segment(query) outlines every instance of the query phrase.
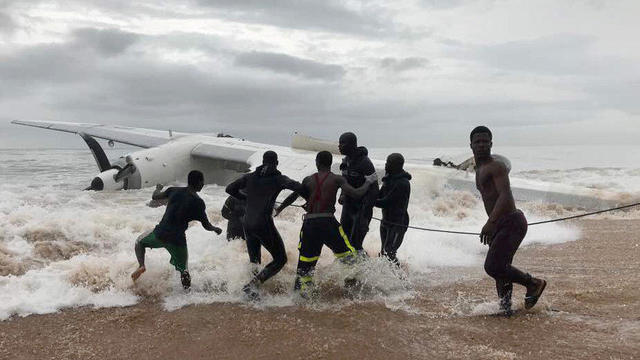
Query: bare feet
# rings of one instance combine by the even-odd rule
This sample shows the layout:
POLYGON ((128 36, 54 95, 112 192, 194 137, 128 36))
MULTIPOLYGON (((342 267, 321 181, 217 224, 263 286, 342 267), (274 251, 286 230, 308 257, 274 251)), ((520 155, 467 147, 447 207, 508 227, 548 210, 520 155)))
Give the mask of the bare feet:
POLYGON ((131 274, 131 277, 134 282, 143 274, 146 270, 145 266, 141 266, 135 271, 131 274))

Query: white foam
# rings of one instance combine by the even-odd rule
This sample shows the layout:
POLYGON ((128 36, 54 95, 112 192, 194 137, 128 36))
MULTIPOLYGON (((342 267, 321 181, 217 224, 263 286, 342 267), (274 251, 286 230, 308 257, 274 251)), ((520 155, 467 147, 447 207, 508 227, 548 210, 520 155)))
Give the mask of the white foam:
MULTIPOLYGON (((85 306, 129 306, 147 297, 159 298, 168 311, 192 304, 220 302, 244 303, 240 289, 252 274, 243 241, 227 242, 225 238, 206 231, 198 224, 188 228, 189 265, 193 281, 192 292, 185 293, 180 284, 179 277, 168 262, 169 254, 162 249, 147 250, 147 270, 135 285, 129 277, 137 265, 133 249, 134 241, 140 233, 153 227, 162 216, 164 208, 145 207, 153 189, 106 193, 82 191, 96 171, 89 151, 0 151, 0 164, 12 161, 11 169, 0 173, 0 245, 3 250, 0 260, 23 264, 29 270, 21 275, 0 276, 0 320, 13 316, 54 312, 66 307, 85 306)), ((481 245, 477 236, 443 234, 409 230, 398 255, 406 272, 404 276, 382 259, 372 258, 353 270, 346 269, 334 261, 330 251, 325 248, 319 262, 315 279, 321 292, 317 300, 301 305, 292 294, 297 255, 297 243, 301 222, 299 209, 289 208, 275 220, 285 243, 289 260, 282 272, 264 285, 262 302, 250 306, 261 308, 288 306, 305 306, 311 309, 324 309, 371 301, 385 304, 389 308, 410 311, 409 301, 428 281, 435 272, 445 272, 456 267, 473 266, 480 272, 486 248, 481 245), (356 274, 364 286, 350 295, 342 290, 342 278, 356 274)), ((446 190, 438 179, 416 176, 412 181, 410 212, 412 225, 451 230, 478 232, 487 219, 482 204, 472 192, 446 190)), ((550 244, 579 239, 580 229, 570 224, 549 224, 530 228, 524 245, 535 243, 550 244)), ((212 221, 224 227, 219 211, 226 197, 223 187, 209 186, 201 193, 212 221)), ((520 203, 530 221, 572 213, 567 209, 520 203)), ((373 220, 364 247, 374 257, 380 250, 379 223, 373 220)), ((618 173, 605 171, 599 174, 603 183, 614 181, 618 173)), ((410 156, 428 159, 427 153, 417 150, 410 156)), ((263 265, 271 261, 268 253, 263 250, 263 265)), ((373 216, 381 217, 377 209, 373 216)), ((298 178, 302 174, 288 174, 298 178)))

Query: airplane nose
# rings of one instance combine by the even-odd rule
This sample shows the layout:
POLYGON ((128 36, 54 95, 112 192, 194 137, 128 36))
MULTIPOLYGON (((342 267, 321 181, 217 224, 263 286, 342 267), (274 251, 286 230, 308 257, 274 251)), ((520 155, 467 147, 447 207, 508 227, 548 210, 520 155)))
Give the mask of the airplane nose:
POLYGON ((95 177, 91 182, 90 186, 85 189, 86 190, 102 191, 104 188, 104 182, 99 177, 95 177))

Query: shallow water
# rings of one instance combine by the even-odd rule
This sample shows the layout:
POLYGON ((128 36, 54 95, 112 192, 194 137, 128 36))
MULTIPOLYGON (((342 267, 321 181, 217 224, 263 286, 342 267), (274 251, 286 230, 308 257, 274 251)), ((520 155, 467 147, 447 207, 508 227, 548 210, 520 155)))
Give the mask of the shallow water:
MULTIPOLYGON (((158 298, 169 311, 191 304, 219 302, 243 302, 240 289, 250 277, 251 271, 243 241, 227 242, 225 238, 206 231, 198 224, 193 224, 187 231, 193 287, 191 292, 185 294, 180 285, 178 275, 168 263, 169 255, 161 249, 147 251, 147 271, 134 286, 128 276, 136 267, 133 243, 139 234, 153 227, 162 216, 164 208, 151 208, 146 205, 153 189, 112 192, 82 192, 97 171, 93 158, 87 150, 0 150, 0 292, 0 320, 15 315, 53 312, 65 307, 87 305, 99 307, 132 305, 146 298, 158 298)), ((316 280, 322 295, 304 306, 317 310, 360 302, 378 302, 389 308, 412 312, 411 300, 420 289, 440 282, 455 281, 465 275, 456 269, 472 266, 480 267, 485 249, 474 236, 427 233, 410 229, 398 254, 403 266, 403 275, 382 259, 371 258, 354 269, 345 269, 335 262, 326 248, 317 268, 316 280), (354 271, 364 286, 354 293, 346 294, 342 288, 342 279, 354 271)), ((577 151, 555 148, 506 148, 496 152, 509 156, 514 166, 512 175, 550 182, 560 182, 589 187, 640 193, 640 170, 628 153, 640 148, 619 147, 612 150, 620 153, 607 156, 600 147, 577 151), (583 156, 589 151, 594 154, 592 166, 583 156)), ((409 211, 412 225, 477 232, 487 219, 481 204, 475 193, 445 189, 439 182, 417 177, 412 180, 413 189, 409 211)), ((289 208, 275 220, 286 245, 289 261, 283 271, 263 286, 263 300, 256 307, 265 308, 295 305, 297 301, 291 290, 296 266, 298 234, 301 224, 301 209, 289 208)), ((581 231, 570 222, 530 227, 524 246, 534 243, 550 244, 577 240, 581 231)), ((223 187, 211 185, 201 192, 212 223, 225 227, 219 211, 226 197, 223 187)), ((532 221, 571 214, 570 210, 556 204, 518 204, 532 221)), ((428 162, 440 152, 463 153, 463 149, 400 149, 408 159, 428 162)), ((378 223, 374 219, 364 247, 372 256, 379 251, 378 223)), ((638 212, 604 215, 610 217, 636 217, 638 212)), ((374 150, 372 155, 382 159, 389 149, 374 150)), ((122 150, 111 150, 107 153, 112 158, 121 154, 122 150)), ((263 264, 269 261, 269 254, 263 251, 263 264)), ((288 174, 295 178, 302 174, 288 174)))

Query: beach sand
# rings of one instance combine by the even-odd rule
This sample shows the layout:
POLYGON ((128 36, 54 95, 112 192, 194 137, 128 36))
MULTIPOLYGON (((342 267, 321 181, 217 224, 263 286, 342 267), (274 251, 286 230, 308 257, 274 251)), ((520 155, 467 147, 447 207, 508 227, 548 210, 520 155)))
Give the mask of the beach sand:
MULTIPOLYGON (((0 358, 7 359, 308 359, 640 359, 640 220, 603 220, 581 220, 582 236, 578 241, 549 246, 535 245, 520 249, 513 264, 550 282, 538 306, 530 311, 519 310, 512 318, 505 318, 489 314, 495 305, 494 283, 484 274, 481 266, 456 270, 465 274, 460 281, 435 281, 436 285, 427 287, 416 284, 418 295, 408 303, 410 310, 392 310, 382 304, 370 302, 353 304, 334 311, 295 307, 261 309, 238 304, 193 305, 171 312, 164 311, 158 300, 148 299, 133 307, 96 309, 88 308, 67 309, 54 314, 16 317, 0 323, 0 358)), ((514 306, 521 309, 524 289, 515 285, 514 306)))

